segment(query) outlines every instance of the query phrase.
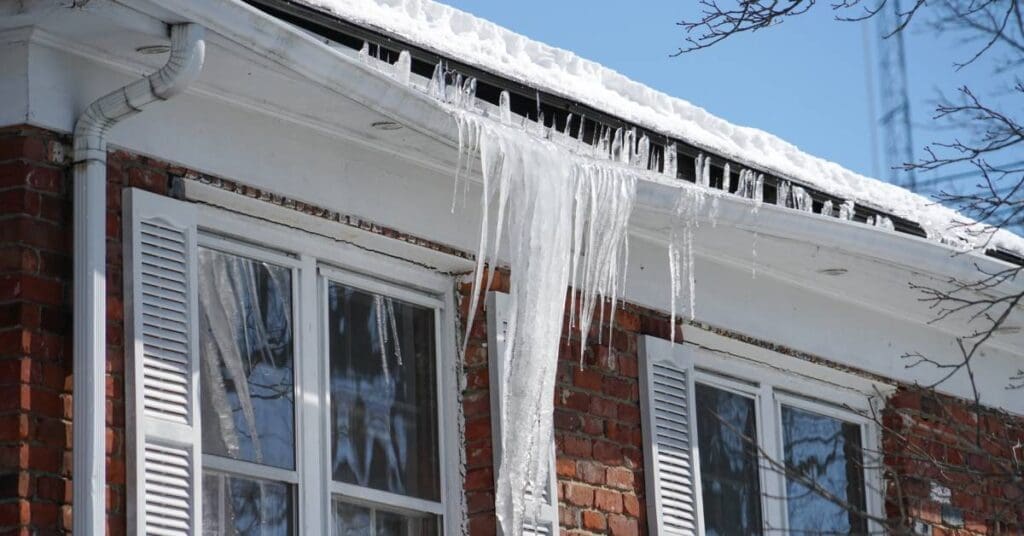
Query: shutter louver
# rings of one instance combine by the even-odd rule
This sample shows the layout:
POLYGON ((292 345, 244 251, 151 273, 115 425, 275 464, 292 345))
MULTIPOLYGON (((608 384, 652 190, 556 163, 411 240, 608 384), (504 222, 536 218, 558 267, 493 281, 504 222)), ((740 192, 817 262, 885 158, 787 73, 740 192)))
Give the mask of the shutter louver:
POLYGON ((192 205, 132 188, 126 192, 124 244, 126 349, 128 407, 129 533, 182 536, 200 534, 200 467, 198 390, 198 359, 196 339, 196 212, 192 205))
MULTIPOLYGON (((488 340, 488 361, 490 385, 494 463, 496 470, 500 462, 502 430, 500 421, 503 379, 505 374, 504 357, 506 342, 505 336, 509 320, 508 315, 508 294, 490 291, 487 298, 488 340)), ((527 518, 522 534, 532 536, 557 536, 559 532, 557 494, 557 478, 555 472, 555 459, 554 440, 552 436, 550 462, 548 473, 547 486, 542 489, 541 497, 537 500, 538 504, 536 519, 527 518)))
POLYGON ((644 432, 644 450, 647 479, 648 508, 652 535, 701 535, 699 473, 695 450, 696 440, 692 423, 693 393, 693 367, 687 351, 664 340, 647 338, 643 354, 641 377, 643 383, 641 400, 644 432))

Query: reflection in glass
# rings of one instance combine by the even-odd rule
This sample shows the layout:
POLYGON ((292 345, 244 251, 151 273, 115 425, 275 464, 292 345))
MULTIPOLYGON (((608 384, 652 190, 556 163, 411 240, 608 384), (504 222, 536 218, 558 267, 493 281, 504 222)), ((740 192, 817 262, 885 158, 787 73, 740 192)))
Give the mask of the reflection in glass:
POLYGON ((758 466, 755 406, 753 399, 702 384, 696 384, 697 429, 705 531, 707 535, 756 535, 762 532, 761 501, 758 466))
POLYGON ((339 481, 429 500, 439 500, 437 400, 436 392, 434 311, 331 282, 328 291, 328 317, 333 478, 339 481))
POLYGON ((864 512, 865 498, 861 444, 861 431, 858 425, 821 415, 789 407, 782 406, 782 422, 787 480, 786 485, 787 495, 788 527, 791 532, 809 534, 867 534, 866 519, 856 512, 864 512), (821 492, 811 488, 820 488, 821 492))
POLYGON ((290 469, 294 468, 294 348, 292 277, 289 269, 204 248, 199 249, 199 340, 202 368, 201 374, 202 444, 205 453, 290 469))
POLYGON ((292 534, 294 514, 290 486, 283 483, 243 478, 204 470, 203 477, 203 534, 211 536, 231 535, 244 536, 286 536, 292 534))
POLYGON ((348 503, 335 498, 332 502, 332 536, 436 536, 438 532, 437 518, 431 515, 411 516, 401 514, 348 503))

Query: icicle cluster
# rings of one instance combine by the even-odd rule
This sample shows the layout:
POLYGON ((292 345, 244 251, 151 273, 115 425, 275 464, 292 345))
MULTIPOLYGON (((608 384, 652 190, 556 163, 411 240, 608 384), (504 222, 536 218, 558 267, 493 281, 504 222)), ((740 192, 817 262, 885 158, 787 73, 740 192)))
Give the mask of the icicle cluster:
POLYGON ((843 203, 839 208, 839 218, 843 220, 852 221, 855 211, 855 202, 848 200, 843 203))
POLYGON ((735 195, 753 200, 759 205, 763 199, 763 190, 764 178, 763 174, 755 174, 753 171, 744 169, 739 174, 735 195))
POLYGON ((674 343, 675 333, 675 321, 677 317, 677 301, 683 297, 682 293, 685 288, 688 301, 688 315, 692 320, 695 316, 695 305, 694 232, 699 225, 698 215, 705 201, 705 193, 693 188, 680 188, 675 204, 673 224, 671 228, 668 254, 671 283, 670 292, 672 332, 671 339, 674 343), (682 280, 683 276, 687 277, 685 287, 682 280))
POLYGON ((808 192, 803 188, 799 186, 794 186, 792 189, 792 208, 806 212, 813 212, 813 199, 809 192, 808 192))
MULTIPOLYGON (((519 534, 531 510, 530 499, 541 496, 539 477, 549 462, 549 451, 545 446, 552 433, 553 396, 558 354, 566 301, 566 289, 571 287, 579 293, 569 314, 585 341, 596 311, 606 299, 613 311, 621 291, 628 253, 627 223, 633 206, 638 175, 627 167, 568 156, 557 144, 532 138, 527 132, 460 110, 454 110, 459 126, 459 174, 466 172, 477 154, 482 171, 482 224, 468 325, 472 323, 481 289, 490 285, 483 280, 485 260, 495 267, 499 250, 506 252, 513 275, 510 291, 507 343, 503 357, 505 371, 503 391, 507 396, 500 416, 504 429, 517 431, 503 436, 496 494, 496 512, 505 534, 519 534)), ((633 152, 629 145, 619 142, 616 147, 633 152)))
POLYGON ((867 221, 868 225, 878 227, 889 230, 895 230, 895 226, 890 218, 882 215, 876 216, 869 216, 867 221))

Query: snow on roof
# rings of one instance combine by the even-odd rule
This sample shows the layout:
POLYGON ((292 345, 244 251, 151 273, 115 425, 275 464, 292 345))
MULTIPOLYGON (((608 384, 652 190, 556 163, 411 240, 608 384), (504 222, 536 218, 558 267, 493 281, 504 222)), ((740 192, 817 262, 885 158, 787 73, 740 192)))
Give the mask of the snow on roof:
MULTIPOLYGON (((925 197, 888 183, 852 172, 833 162, 805 153, 792 144, 762 130, 734 125, 682 99, 665 94, 633 80, 611 69, 567 51, 528 38, 491 22, 432 0, 299 0, 351 22, 381 30, 418 46, 541 90, 577 101, 655 132, 682 140, 735 161, 759 167, 785 178, 793 179, 835 196, 879 209, 918 223, 931 235, 965 238, 962 228, 955 223, 969 221, 966 217, 925 197)), ((1024 255, 1024 239, 1007 231, 999 231, 988 245, 1024 255)))

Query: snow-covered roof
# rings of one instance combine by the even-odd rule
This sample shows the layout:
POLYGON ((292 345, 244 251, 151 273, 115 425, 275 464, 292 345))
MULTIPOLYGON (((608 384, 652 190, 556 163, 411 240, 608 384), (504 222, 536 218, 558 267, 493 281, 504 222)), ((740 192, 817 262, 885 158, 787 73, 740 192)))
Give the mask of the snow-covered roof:
MULTIPOLYGON (((798 181, 831 195, 863 204, 918 223, 929 235, 965 238, 962 227, 956 223, 969 221, 966 217, 925 197, 888 183, 858 174, 830 161, 809 154, 772 134, 753 128, 734 125, 682 99, 660 92, 597 63, 580 57, 572 52, 535 41, 491 22, 432 0, 299 0, 309 6, 323 10, 351 22, 391 34, 414 45, 546 92, 576 101, 652 131, 682 140, 724 157, 798 181)), ((1024 255, 1024 239, 1007 231, 999 231, 989 242, 990 246, 1024 255)))

